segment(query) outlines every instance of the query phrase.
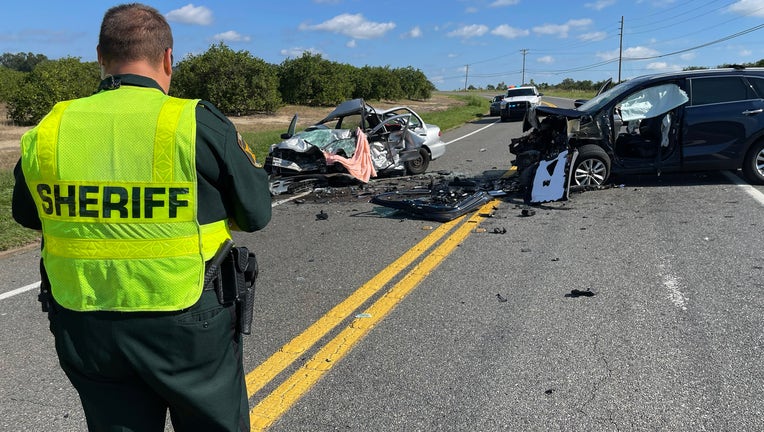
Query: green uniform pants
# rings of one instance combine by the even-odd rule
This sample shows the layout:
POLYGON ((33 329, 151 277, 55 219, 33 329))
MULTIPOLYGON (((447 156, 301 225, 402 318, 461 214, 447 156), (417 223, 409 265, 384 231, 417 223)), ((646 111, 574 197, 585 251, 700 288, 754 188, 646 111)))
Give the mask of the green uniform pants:
POLYGON ((162 313, 77 312, 55 305, 50 315, 50 326, 61 366, 80 396, 90 431, 108 431, 163 432, 168 408, 175 432, 198 431, 249 431, 248 399, 243 374, 241 336, 235 329, 235 307, 224 307, 219 304, 214 291, 204 291, 198 303, 182 312, 162 313))

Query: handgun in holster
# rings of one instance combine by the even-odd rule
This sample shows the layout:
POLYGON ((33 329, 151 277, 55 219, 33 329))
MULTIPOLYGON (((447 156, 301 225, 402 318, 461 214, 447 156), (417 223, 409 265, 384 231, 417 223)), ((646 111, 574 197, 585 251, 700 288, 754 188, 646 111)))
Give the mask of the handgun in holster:
POLYGON ((205 290, 214 288, 220 305, 227 305, 235 304, 237 317, 237 330, 243 334, 250 335, 253 315, 255 283, 258 273, 258 267, 255 254, 244 247, 234 247, 231 239, 226 241, 208 264, 205 274, 205 290))
POLYGON ((40 263, 40 272, 41 276, 40 291, 38 295, 38 300, 41 304, 42 312, 50 312, 52 308, 52 303, 53 299, 51 291, 51 287, 47 272, 44 267, 43 263, 41 258, 40 263))

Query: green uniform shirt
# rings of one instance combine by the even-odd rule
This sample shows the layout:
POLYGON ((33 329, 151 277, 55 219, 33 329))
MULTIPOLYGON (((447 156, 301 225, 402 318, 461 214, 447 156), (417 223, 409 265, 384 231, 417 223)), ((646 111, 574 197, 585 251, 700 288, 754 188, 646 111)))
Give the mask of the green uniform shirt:
MULTIPOLYGON (((196 148, 196 164, 198 175, 198 220, 201 225, 227 218, 235 223, 235 227, 243 231, 250 232, 261 229, 269 222, 271 215, 271 205, 267 174, 255 161, 253 156, 231 122, 209 102, 201 101, 196 108, 197 127, 196 148)), ((12 206, 14 219, 23 226, 33 229, 41 230, 41 222, 33 199, 28 189, 19 162, 15 169, 16 184, 14 188, 12 206)), ((108 78, 101 82, 99 89, 108 89, 115 84, 155 88, 162 90, 155 81, 146 77, 128 74, 108 78)))

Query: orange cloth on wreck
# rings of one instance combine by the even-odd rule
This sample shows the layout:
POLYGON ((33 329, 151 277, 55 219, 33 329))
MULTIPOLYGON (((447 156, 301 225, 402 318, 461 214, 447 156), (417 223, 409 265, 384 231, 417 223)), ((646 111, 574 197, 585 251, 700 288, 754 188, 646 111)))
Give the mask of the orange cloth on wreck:
POLYGON ((356 128, 357 140, 355 152, 351 158, 346 158, 340 155, 330 154, 324 151, 323 153, 325 157, 327 166, 337 162, 343 165, 347 170, 349 174, 365 183, 369 181, 370 177, 376 177, 377 174, 372 162, 370 148, 367 137, 360 128, 356 128))

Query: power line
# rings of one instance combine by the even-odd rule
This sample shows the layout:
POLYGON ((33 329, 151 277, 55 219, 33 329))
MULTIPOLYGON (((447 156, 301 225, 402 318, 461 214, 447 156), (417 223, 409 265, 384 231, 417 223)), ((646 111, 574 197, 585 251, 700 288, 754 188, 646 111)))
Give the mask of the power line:
MULTIPOLYGON (((622 61, 641 61, 662 58, 676 55, 702 48, 723 42, 764 28, 764 23, 706 43, 664 54, 654 56, 636 57, 623 57, 622 61)), ((579 72, 587 70, 593 70, 599 67, 618 62, 620 58, 615 58, 587 65, 566 69, 552 70, 532 70, 537 73, 557 75, 566 73, 579 72)), ((524 71, 509 71, 487 74, 473 74, 472 77, 486 78, 510 75, 521 73, 524 71)), ((455 77, 443 77, 446 79, 451 79, 455 77)))
POLYGON ((638 57, 624 58, 624 60, 648 60, 666 57, 675 55, 683 53, 697 49, 702 48, 732 39, 752 32, 760 29, 764 27, 764 23, 759 25, 739 32, 707 43, 661 55, 644 57, 638 57))

